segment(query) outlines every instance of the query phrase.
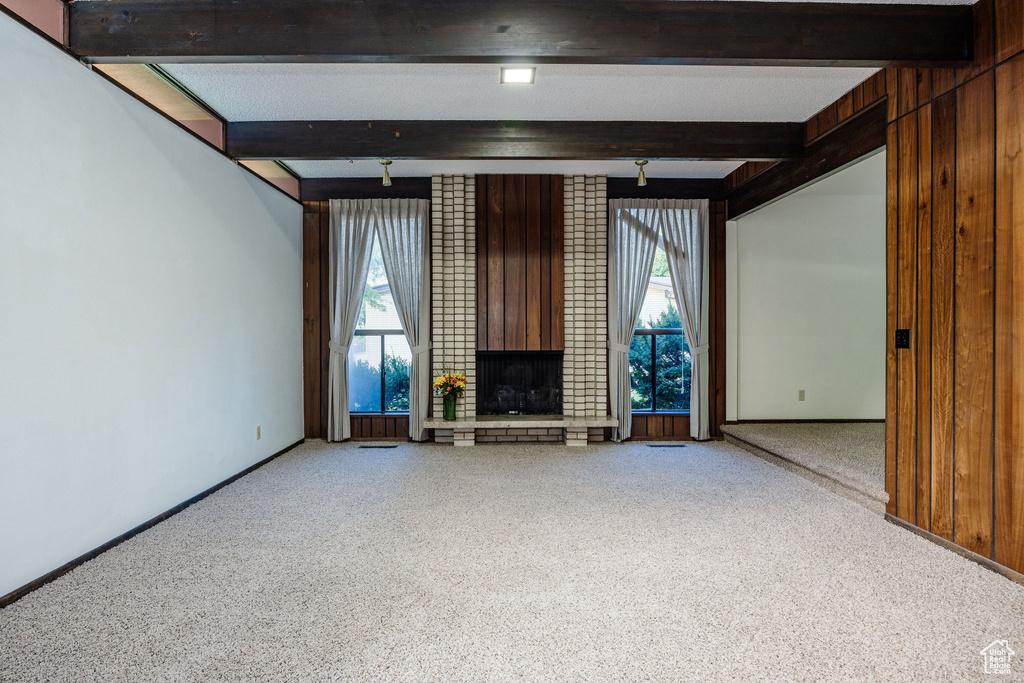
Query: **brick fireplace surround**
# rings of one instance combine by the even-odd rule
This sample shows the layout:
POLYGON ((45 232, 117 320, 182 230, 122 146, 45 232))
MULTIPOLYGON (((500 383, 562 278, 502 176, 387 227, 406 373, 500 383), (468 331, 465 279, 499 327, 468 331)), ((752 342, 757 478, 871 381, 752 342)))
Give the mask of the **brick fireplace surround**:
MULTIPOLYGON (((532 416, 476 416, 476 364, 477 336, 476 265, 477 261, 476 178, 472 175, 435 175, 432 180, 431 246, 433 377, 446 371, 463 371, 467 378, 467 390, 458 403, 456 422, 446 423, 438 417, 428 419, 427 428, 433 428, 435 441, 469 447, 477 442, 563 442, 577 447, 605 439, 605 428, 614 424, 607 415, 607 245, 606 178, 602 176, 565 176, 563 188, 564 244, 564 300, 563 417, 542 419, 532 416)), ((433 397, 433 416, 442 415, 441 398, 433 397)))

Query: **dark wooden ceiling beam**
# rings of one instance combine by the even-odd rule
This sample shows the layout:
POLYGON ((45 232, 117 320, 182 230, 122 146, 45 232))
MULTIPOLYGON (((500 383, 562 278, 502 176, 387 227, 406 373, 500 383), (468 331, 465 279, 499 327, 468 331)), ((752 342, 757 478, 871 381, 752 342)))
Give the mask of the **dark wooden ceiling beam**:
POLYGON ((655 169, 649 169, 646 186, 637 186, 637 177, 607 177, 606 192, 608 199, 631 198, 676 199, 697 199, 724 200, 726 196, 724 180, 720 178, 666 178, 654 177, 655 169))
POLYGON ((381 176, 375 177, 327 178, 304 178, 300 180, 300 201, 321 201, 337 198, 353 199, 376 198, 413 198, 432 199, 432 177, 392 177, 392 186, 383 186, 381 176))
POLYGON ((69 46, 76 55, 95 61, 162 62, 264 62, 268 61, 323 62, 681 64, 861 66, 945 66, 968 63, 973 55, 972 7, 955 6, 770 2, 679 2, 672 0, 371 0, 117 0, 73 2, 69 6, 69 46))
POLYGON ((229 122, 226 127, 226 153, 237 159, 448 159, 452 160, 493 159, 610 160, 619 159, 666 159, 771 160, 797 158, 803 155, 803 125, 798 123, 548 121, 445 121, 315 121, 229 122))

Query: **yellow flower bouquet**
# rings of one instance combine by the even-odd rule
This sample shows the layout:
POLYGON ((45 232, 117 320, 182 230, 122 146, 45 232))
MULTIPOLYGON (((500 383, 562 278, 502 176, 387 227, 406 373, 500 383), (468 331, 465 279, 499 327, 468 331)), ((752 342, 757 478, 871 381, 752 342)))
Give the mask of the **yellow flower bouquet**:
POLYGON ((467 384, 466 378, 463 373, 453 372, 446 372, 434 379, 433 386, 435 394, 443 397, 444 401, 444 418, 447 422, 456 420, 456 399, 463 394, 467 384))

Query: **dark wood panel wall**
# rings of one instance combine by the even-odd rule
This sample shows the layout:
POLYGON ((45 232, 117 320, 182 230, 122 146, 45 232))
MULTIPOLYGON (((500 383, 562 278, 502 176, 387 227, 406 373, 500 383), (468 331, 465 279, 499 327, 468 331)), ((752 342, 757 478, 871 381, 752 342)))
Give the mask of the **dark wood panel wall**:
POLYGON ((961 69, 890 69, 885 73, 888 98, 887 239, 887 384, 886 486, 889 514, 1019 572, 1024 572, 1024 247, 1024 168, 1020 163, 1024 130, 1024 0, 986 0, 976 5, 976 63, 961 69), (910 348, 895 349, 896 329, 910 329, 910 348))
POLYGON ((563 175, 477 175, 476 180, 477 214, 477 346, 479 350, 564 350, 564 252, 563 175))
MULTIPOLYGON (((329 360, 329 260, 329 201, 308 201, 303 203, 303 364, 304 390, 304 426, 306 439, 327 437, 327 395, 329 360)), ((395 440, 408 440, 408 416, 378 415, 365 416, 355 415, 351 417, 352 439, 395 440)))

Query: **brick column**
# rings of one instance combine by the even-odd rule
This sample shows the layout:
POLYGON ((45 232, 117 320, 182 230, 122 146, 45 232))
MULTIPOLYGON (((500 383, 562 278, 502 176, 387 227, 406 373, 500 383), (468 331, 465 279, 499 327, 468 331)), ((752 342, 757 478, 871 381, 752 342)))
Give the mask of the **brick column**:
MULTIPOLYGON (((435 175, 432 179, 431 263, 432 295, 432 378, 447 370, 461 372, 467 376, 467 389, 458 403, 457 418, 475 417, 476 329, 476 224, 475 175, 435 175)), ((435 440, 451 443, 456 439, 451 430, 435 430, 435 440)), ((434 396, 433 401, 433 416, 439 416, 443 413, 442 398, 434 396)), ((473 440, 462 436, 459 445, 471 445, 473 440)))
MULTIPOLYGON (((607 414, 607 241, 606 178, 602 176, 566 176, 564 183, 565 259, 565 348, 563 374, 563 412, 568 417, 603 416, 607 414)), ((568 432, 565 441, 571 441, 568 432)))

